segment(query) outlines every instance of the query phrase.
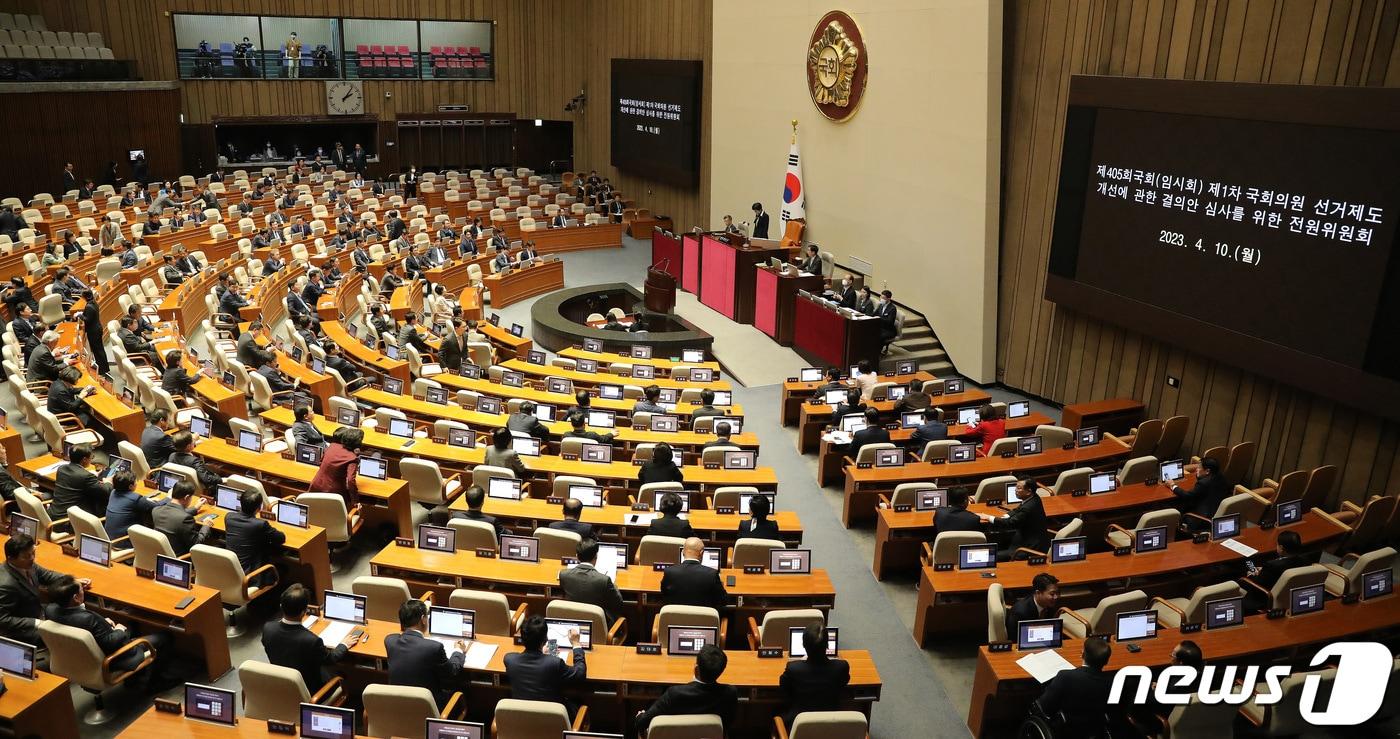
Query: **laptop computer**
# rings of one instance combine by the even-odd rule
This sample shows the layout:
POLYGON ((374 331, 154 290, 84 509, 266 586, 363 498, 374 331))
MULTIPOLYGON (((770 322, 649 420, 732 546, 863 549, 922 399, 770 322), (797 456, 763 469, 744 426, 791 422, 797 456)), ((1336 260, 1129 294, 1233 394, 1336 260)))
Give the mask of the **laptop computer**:
POLYGON ((281 499, 277 503, 275 511, 276 519, 280 523, 306 529, 309 525, 309 506, 281 499))
POLYGON ((474 638, 475 610, 454 608, 432 605, 429 609, 429 632, 428 637, 444 645, 449 654, 456 649, 455 642, 459 640, 470 640, 474 638))
POLYGON ((493 477, 488 479, 487 492, 487 497, 507 500, 520 500, 522 493, 521 481, 517 479, 493 477))

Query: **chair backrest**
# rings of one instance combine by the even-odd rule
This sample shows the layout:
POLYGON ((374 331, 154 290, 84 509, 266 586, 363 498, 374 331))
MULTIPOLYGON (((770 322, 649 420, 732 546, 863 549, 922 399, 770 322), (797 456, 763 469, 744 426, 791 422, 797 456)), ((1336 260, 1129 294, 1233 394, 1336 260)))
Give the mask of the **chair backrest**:
POLYGON ((1087 634, 1099 634, 1116 627, 1116 615, 1122 612, 1144 609, 1148 602, 1148 595, 1143 590, 1135 590, 1130 592, 1112 595, 1102 599, 1089 617, 1089 624, 1087 628, 1087 634))
POLYGON ((882 450, 898 448, 892 443, 883 442, 867 444, 861 447, 856 459, 857 464, 864 463, 874 463, 877 453, 882 450))
POLYGON ((1284 475, 1278 480, 1278 484, 1273 496, 1273 502, 1277 504, 1302 499, 1306 490, 1310 476, 1310 470, 1295 470, 1284 475))
POLYGON ((549 602, 546 607, 546 617, 586 621, 591 623, 592 644, 598 644, 607 643, 608 626, 605 613, 601 607, 595 604, 556 599, 549 602))
POLYGON ((1118 473, 1118 481, 1120 485, 1137 484, 1157 477, 1159 473, 1159 462, 1156 456, 1146 455, 1128 459, 1118 473))
POLYGON ((972 502, 980 502, 986 499, 1005 499, 1005 489, 1008 484, 1017 483, 1017 478, 1013 475, 1000 475, 986 478, 980 481, 972 498, 972 502))
POLYGON ((426 719, 440 717, 433 692, 424 687, 378 684, 370 684, 365 687, 362 695, 367 735, 384 737, 397 736, 412 737, 423 735, 426 719))
POLYGON ((920 457, 923 462, 930 462, 940 460, 947 460, 951 448, 959 444, 959 440, 942 439, 930 441, 925 444, 920 457))
POLYGON ((762 565, 766 567, 770 562, 770 552, 775 549, 783 549, 787 545, 779 540, 747 537, 738 539, 735 543, 729 567, 737 569, 750 565, 762 565))
POLYGON ((513 470, 509 468, 491 465, 482 464, 475 466, 472 470, 472 484, 488 490, 490 478, 500 478, 515 479, 516 476, 513 470))
POLYGON ((1373 496, 1365 504, 1360 514, 1353 524, 1351 534, 1344 543, 1345 550, 1351 552, 1366 550, 1378 543, 1384 535, 1386 528, 1394 513, 1397 499, 1395 496, 1373 496))
POLYGON ((416 502, 438 505, 446 502, 446 490, 438 464, 434 461, 414 458, 405 458, 400 461, 400 475, 408 482, 410 498, 416 502))
POLYGON ((555 497, 566 499, 569 497, 568 492, 570 486, 597 486, 597 482, 592 478, 570 475, 557 475, 553 481, 551 494, 555 497))
POLYGON ((1146 512, 1139 517, 1135 530, 1156 527, 1166 527, 1169 535, 1176 530, 1180 523, 1181 512, 1173 507, 1146 512))
POLYGON ((508 637, 513 635, 514 629, 509 602, 503 593, 465 589, 455 589, 449 596, 449 607, 475 610, 474 629, 476 633, 508 637))
POLYGON ((366 597, 366 615, 368 619, 397 622, 399 610, 402 604, 413 597, 406 582, 402 579, 378 576, 359 576, 352 581, 351 592, 366 597))
POLYGON ((495 528, 488 522, 457 518, 448 521, 448 526, 456 531, 456 549, 460 551, 473 551, 479 548, 498 550, 495 528))
POLYGON ((683 547, 685 539, 678 537, 651 535, 644 535, 639 543, 635 557, 635 564, 649 566, 659 562, 666 563, 678 563, 679 551, 683 547))
POLYGON ((715 608, 702 606, 664 605, 657 614, 653 626, 653 637, 659 643, 666 645, 667 629, 671 626, 710 627, 720 628, 721 623, 720 614, 715 608))
POLYGON ((932 548, 933 564, 956 564, 959 560, 959 546, 969 544, 981 544, 986 543, 986 536, 983 532, 962 531, 940 532, 935 538, 932 548))
POLYGON ((81 535, 88 535, 107 541, 109 538, 101 520, 96 516, 78 506, 71 506, 67 511, 70 524, 74 534, 74 538, 78 539, 81 535))
POLYGON ((785 609, 768 611, 764 616, 759 629, 760 647, 786 647, 789 642, 789 629, 795 627, 804 628, 812 624, 825 625, 824 613, 816 609, 785 609))
POLYGON ((139 524, 133 524, 128 530, 128 535, 135 551, 134 567, 143 570, 154 571, 156 567, 156 554, 174 558, 175 554, 167 536, 164 532, 139 524))
POLYGON ((239 681, 242 689, 243 711, 245 717, 251 719, 295 722, 300 720, 300 703, 309 702, 311 697, 300 673, 295 669, 250 659, 238 665, 239 681))
POLYGON ((1338 468, 1334 465, 1323 465, 1312 470, 1309 476, 1308 483, 1303 495, 1304 509, 1309 510, 1314 507, 1326 508, 1330 498, 1337 478, 1338 468))
POLYGON ((248 600, 243 588, 244 572, 235 554, 229 550, 211 547, 203 544, 196 544, 191 549, 191 556, 195 571, 195 580, 197 584, 210 587, 220 592, 221 598, 226 605, 244 605, 248 600))
POLYGON ((1241 596, 1245 594, 1244 589, 1232 580, 1219 583, 1198 587, 1193 592, 1187 601, 1181 623, 1205 623, 1205 604, 1211 601, 1241 596))
POLYGON ((1169 417, 1164 422, 1162 435, 1153 454, 1159 459, 1173 459, 1180 455, 1182 446, 1190 425, 1190 417, 1183 415, 1169 417))
POLYGON ((496 705, 493 724, 495 730, 494 735, 504 739, 557 736, 568 730, 570 726, 567 710, 563 704, 554 702, 513 699, 501 699, 496 705))
POLYGON ((1373 571, 1392 569, 1395 564, 1397 553, 1396 549, 1388 546, 1360 554, 1345 571, 1343 579, 1345 587, 1344 594, 1358 593, 1360 589, 1362 575, 1373 571))
POLYGON ((1262 706, 1263 714, 1263 729, 1266 736, 1294 736, 1308 735, 1316 731, 1316 727, 1302 716, 1300 707, 1305 684, 1316 683, 1316 696, 1331 695, 1336 673, 1335 667, 1310 673, 1295 672, 1283 680, 1280 686, 1283 697, 1275 703, 1262 706))
POLYGON ((1257 523, 1261 518, 1269 502, 1251 492, 1247 492, 1229 496, 1222 500, 1217 509, 1215 517, 1239 513, 1245 523, 1257 523))
POLYGON ((987 638, 989 642, 1007 641, 1008 637, 1006 622, 1006 606, 1003 586, 999 583, 993 583, 989 585, 987 596, 987 638))
POLYGON ((1287 569, 1282 573, 1270 592, 1271 603, 1268 608, 1275 609, 1285 609, 1289 607, 1288 597, 1291 589, 1324 583, 1330 571, 1323 565, 1317 564, 1287 569))
POLYGON ((1188 703, 1174 707, 1166 718, 1166 731, 1163 736, 1168 739, 1175 737, 1225 736, 1233 735, 1233 724, 1239 707, 1222 702, 1211 704, 1202 703, 1198 695, 1191 695, 1188 703))
POLYGON ((1060 472, 1051 490, 1052 495, 1072 494, 1076 491, 1088 490, 1090 485, 1090 477, 1094 473, 1094 469, 1087 467, 1078 467, 1060 472))
POLYGON ((65 677, 82 687, 97 691, 104 690, 111 685, 104 677, 102 667, 104 656, 91 633, 85 630, 64 625, 52 620, 41 620, 36 625, 45 647, 49 650, 49 672, 65 677))
POLYGON ((655 717, 649 724, 647 734, 648 739, 710 739, 724 736, 724 727, 720 716, 713 714, 687 714, 685 715, 663 715, 655 717))
POLYGON ((14 491, 15 498, 22 513, 38 520, 39 539, 45 539, 52 540, 54 533, 52 529, 52 520, 48 513, 48 508, 43 504, 42 500, 27 490, 20 488, 14 491))
POLYGON ((1042 437, 1043 441, 1043 448, 1050 449, 1061 447, 1076 440, 1074 431, 1065 427, 1046 424, 1036 426, 1034 433, 1042 437))
POLYGON ((540 559, 559 559, 563 557, 576 557, 581 536, 575 532, 545 527, 538 527, 533 531, 533 536, 539 539, 539 551, 538 555, 540 559))
POLYGON ((867 739, 868 723, 865 715, 858 711, 809 711, 798 714, 794 719, 788 733, 789 739, 867 739))
POLYGON ((987 451, 987 456, 994 457, 1007 453, 1015 453, 1018 447, 1018 439, 1015 437, 1004 437, 994 441, 987 451))
POLYGON ((1082 533, 1084 524, 1082 517, 1076 517, 1055 532, 1054 538, 1058 539, 1069 538, 1078 536, 1082 533))
POLYGON ((327 541, 331 543, 349 542, 352 533, 344 496, 332 493, 307 492, 296 496, 296 503, 308 506, 308 523, 313 526, 318 526, 326 530, 327 541))
POLYGON ((1165 424, 1161 419, 1149 419, 1139 424, 1136 431, 1130 451, 1130 456, 1140 456, 1154 454, 1157 450, 1158 445, 1161 440, 1165 424))
POLYGON ((715 489, 710 505, 715 508, 722 507, 732 507, 738 510, 740 503, 740 496, 744 494, 755 494, 759 492, 756 487, 748 486, 723 486, 715 489))
POLYGON ((1244 441, 1233 445, 1230 450, 1222 472, 1227 483, 1231 485, 1239 484, 1244 481, 1251 466, 1257 449, 1257 443, 1252 441, 1244 441))

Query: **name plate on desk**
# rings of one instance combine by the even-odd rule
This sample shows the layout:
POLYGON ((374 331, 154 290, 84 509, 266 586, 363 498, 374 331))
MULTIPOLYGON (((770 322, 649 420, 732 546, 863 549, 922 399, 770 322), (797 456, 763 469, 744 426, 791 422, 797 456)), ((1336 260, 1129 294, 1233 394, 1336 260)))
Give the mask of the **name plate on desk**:
POLYGON ((1009 652, 1012 650, 1012 642, 1008 641, 998 641, 994 642, 989 642, 987 646, 990 653, 1009 652))
POLYGON ((721 515, 734 515, 737 509, 733 506, 718 506, 714 509, 716 514, 721 515))
POLYGON ((856 466, 858 470, 859 469, 869 469, 873 467, 873 464, 869 462, 858 462, 856 466))
POLYGON ((1193 536, 1192 543, 1199 544, 1210 542, 1210 532, 1199 532, 1193 536))
MULTIPOLYGON (((637 466, 639 467, 644 464, 644 460, 637 459, 633 459, 632 462, 633 466, 637 466)), ((639 427, 634 427, 634 430, 647 430, 647 429, 639 427)))
POLYGON ((1071 450, 1075 449, 1075 443, 1071 441, 1064 444, 1060 447, 1064 450, 1071 450))
POLYGON ((565 461, 579 461, 579 455, 570 453, 571 454, 561 454, 561 458, 565 461))
POLYGON ((791 382, 795 383, 799 381, 799 377, 790 377, 786 378, 786 382, 791 382))
POLYGON ((1129 546, 1119 546, 1114 548, 1113 552, 1114 556, 1123 556, 1131 554, 1132 546, 1128 545, 1129 546))
POLYGON ((954 569, 954 565, 951 563, 935 563, 933 567, 936 572, 951 571, 954 569))
POLYGON ((1359 593, 1349 593, 1341 597, 1341 603, 1344 605, 1352 605, 1359 602, 1359 593))
POLYGON ((1044 556, 1029 556, 1027 560, 1028 565, 1034 566, 1041 565, 1045 565, 1047 558, 1044 556))
POLYGON ((1007 459, 1012 458, 1016 456, 1016 451, 1004 451, 999 454, 1000 458, 1007 459))
POLYGON ((897 513, 904 513, 912 511, 912 504, 906 504, 895 504, 893 507, 893 511, 897 513))
POLYGON ((183 714, 183 708, 181 702, 160 698, 155 698, 153 704, 154 709, 158 712, 168 713, 178 715, 183 714))
POLYGON ((780 647, 760 647, 757 651, 757 657, 760 659, 776 659, 784 657, 784 650, 780 647))
POLYGON ((1269 609, 1266 614, 1266 619, 1271 620, 1282 618, 1286 615, 1285 609, 1269 609))
POLYGON ((744 574, 763 574, 765 571, 765 567, 759 563, 754 565, 744 565, 743 570, 744 574))
POLYGON ((986 505, 994 507, 1001 506, 1004 501, 1001 499, 989 498, 981 502, 983 502, 986 505))
POLYGON ((154 579, 155 571, 150 569, 135 568, 135 572, 138 577, 146 579, 154 579))
POLYGON ((78 557, 79 553, 78 549, 68 544, 60 544, 61 552, 64 556, 78 557))
POLYGON ((931 464, 938 465, 944 464, 948 461, 943 458, 937 458, 929 461, 931 464))
POLYGON ((661 655, 661 645, 658 643, 638 643, 636 646, 636 653, 640 655, 661 655))
POLYGON ((476 548, 475 553, 478 558, 489 559, 496 558, 497 554, 495 550, 488 548, 476 548))
POLYGON ((546 503, 554 505, 561 505, 564 503, 564 499, 560 497, 552 496, 546 497, 546 503))
POLYGON ((704 463, 704 469, 709 470, 717 470, 721 468, 721 465, 717 463, 704 463))
POLYGON ((1180 633, 1185 634, 1201 632, 1203 624, 1201 623, 1184 623, 1180 625, 1180 633))
POLYGON ((673 563, 660 562, 656 562, 652 564, 654 572, 663 572, 670 567, 673 563))
POLYGON ((1087 495, 1088 491, 1084 489, 1077 489, 1071 491, 1071 497, 1083 497, 1087 495))
POLYGON ((285 722, 272 719, 267 719, 267 727, 268 733, 272 734, 297 735, 297 725, 293 722, 285 722))
POLYGON ((1268 521, 1261 522, 1257 525, 1259 529, 1265 531, 1273 529, 1277 526, 1277 520, 1270 520, 1268 521))
POLYGON ((258 517, 264 520, 275 522, 277 521, 276 514, 272 511, 268 511, 264 510, 258 512, 258 517))
POLYGON ((412 538, 404 537, 395 537, 395 545, 403 547, 413 547, 415 543, 412 538))
POLYGON ((561 564, 567 567, 576 565, 580 562, 577 557, 564 556, 560 558, 561 564))
POLYGON ((631 506, 631 510, 637 511, 641 511, 645 512, 650 510, 648 504, 644 503, 635 503, 631 506))

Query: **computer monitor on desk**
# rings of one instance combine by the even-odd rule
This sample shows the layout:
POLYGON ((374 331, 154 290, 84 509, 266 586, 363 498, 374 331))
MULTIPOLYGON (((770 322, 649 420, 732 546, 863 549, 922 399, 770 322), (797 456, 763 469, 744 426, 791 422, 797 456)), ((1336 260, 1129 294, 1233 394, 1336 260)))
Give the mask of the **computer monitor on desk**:
POLYGON ((17 676, 26 679, 34 679, 36 646, 0 636, 0 669, 7 674, 17 676))
POLYGON ((486 729, 484 724, 479 723, 430 718, 426 720, 425 739, 486 739, 486 729))
POLYGON ((1054 649, 1062 646, 1062 621, 1058 618, 1051 619, 1039 619, 1023 620, 1018 623, 1017 646, 1018 650, 1049 649, 1054 649))
POLYGON ((184 713, 187 718, 234 726, 236 722, 236 692, 211 686, 187 683, 185 687, 184 713))
POLYGON ((354 709, 311 703, 300 703, 300 736, 304 739, 355 739, 355 713, 354 709))

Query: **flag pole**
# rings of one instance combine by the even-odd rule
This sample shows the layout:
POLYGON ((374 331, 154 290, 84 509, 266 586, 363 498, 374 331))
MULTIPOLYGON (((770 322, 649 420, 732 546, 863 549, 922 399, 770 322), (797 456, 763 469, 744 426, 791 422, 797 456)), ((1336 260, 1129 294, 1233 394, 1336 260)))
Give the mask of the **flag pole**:
POLYGON ((797 119, 791 119, 792 130, 793 128, 792 136, 790 141, 790 145, 795 144, 796 140, 798 121, 797 119))

